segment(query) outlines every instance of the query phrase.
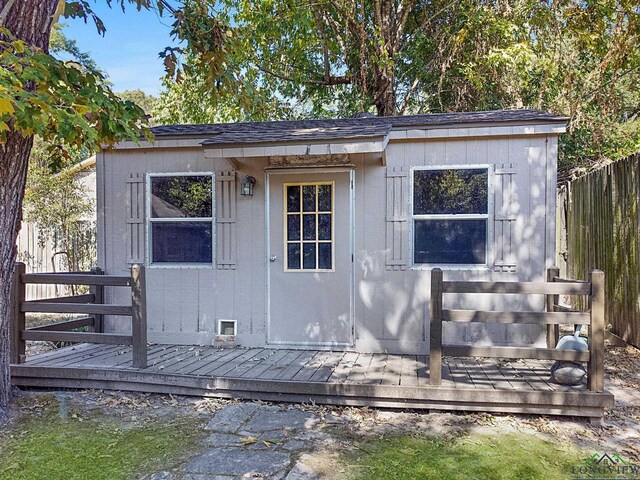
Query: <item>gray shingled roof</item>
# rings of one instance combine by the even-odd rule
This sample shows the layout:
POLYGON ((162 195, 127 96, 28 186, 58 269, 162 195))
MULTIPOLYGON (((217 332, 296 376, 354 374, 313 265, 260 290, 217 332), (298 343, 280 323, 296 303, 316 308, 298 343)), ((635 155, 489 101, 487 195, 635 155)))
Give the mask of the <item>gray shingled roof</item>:
POLYGON ((202 143, 204 145, 213 145, 257 143, 284 142, 327 141, 342 139, 352 140, 385 137, 391 130, 392 126, 390 122, 351 122, 334 120, 329 123, 319 123, 319 121, 297 122, 268 122, 237 124, 243 126, 242 128, 224 129, 202 143), (288 124, 283 128, 283 123, 288 124))
POLYGON ((396 129, 484 123, 525 122, 533 122, 566 123, 568 118, 540 111, 520 109, 522 110, 500 110, 476 112, 444 113, 389 117, 374 117, 339 119, 230 123, 209 124, 171 125, 153 127, 152 132, 159 137, 187 136, 208 137, 202 145, 219 145, 280 142, 317 141, 366 138, 386 136, 392 128, 396 129))

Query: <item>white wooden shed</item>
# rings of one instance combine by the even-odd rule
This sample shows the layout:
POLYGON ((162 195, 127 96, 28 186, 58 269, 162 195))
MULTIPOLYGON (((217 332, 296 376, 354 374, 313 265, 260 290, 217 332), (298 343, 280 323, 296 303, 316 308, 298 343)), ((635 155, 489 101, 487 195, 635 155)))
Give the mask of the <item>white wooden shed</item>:
MULTIPOLYGON (((442 267, 446 280, 544 281, 545 270, 555 259, 555 196, 558 135, 565 131, 566 118, 530 109, 406 116, 202 125, 174 125, 154 127, 155 143, 124 142, 97 155, 98 265, 110 274, 125 274, 133 262, 147 265, 148 336, 151 342, 178 344, 209 344, 222 341, 245 346, 351 349, 362 352, 423 353, 428 352, 430 269, 442 267)), ((519 345, 544 342, 543 328, 529 325, 445 325, 445 336, 458 343, 519 345)), ((453 303, 471 303, 473 309, 543 310, 543 297, 513 295, 492 300, 492 304, 472 294, 452 298, 453 303)), ((108 317, 105 331, 127 330, 131 320, 108 317)), ((112 303, 126 303, 126 293, 113 289, 106 293, 112 303)))

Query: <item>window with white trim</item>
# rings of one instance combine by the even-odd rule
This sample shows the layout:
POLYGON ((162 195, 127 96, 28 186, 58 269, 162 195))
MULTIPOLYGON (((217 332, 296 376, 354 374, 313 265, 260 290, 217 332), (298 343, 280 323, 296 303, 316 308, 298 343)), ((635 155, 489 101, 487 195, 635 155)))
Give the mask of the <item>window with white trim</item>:
POLYGON ((151 264, 213 264, 213 191, 214 179, 212 173, 181 173, 179 174, 154 174, 149 176, 148 187, 149 192, 148 201, 149 259, 151 264))
POLYGON ((412 171, 412 190, 413 264, 418 265, 488 265, 489 225, 489 167, 439 167, 417 168, 412 171))

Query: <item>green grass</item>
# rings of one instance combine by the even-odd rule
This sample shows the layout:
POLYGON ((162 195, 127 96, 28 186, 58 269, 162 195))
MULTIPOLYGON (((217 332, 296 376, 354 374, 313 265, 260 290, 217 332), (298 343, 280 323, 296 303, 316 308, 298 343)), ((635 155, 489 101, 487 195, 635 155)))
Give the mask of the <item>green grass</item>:
POLYGON ((81 421, 77 414, 70 414, 70 418, 66 421, 50 411, 44 416, 31 416, 19 421, 7 432, 0 434, 0 480, 7 480, 70 480, 74 479, 93 480, 126 480, 136 478, 142 474, 160 470, 171 466, 187 452, 193 453, 201 430, 195 419, 190 418, 167 421, 151 420, 124 423, 116 418, 99 415, 94 415, 81 421))
POLYGON ((446 440, 401 436, 385 438, 364 444, 354 453, 350 454, 347 462, 351 465, 349 478, 360 480, 432 479, 443 480, 534 480, 538 479, 551 480, 564 480, 570 476, 571 466, 579 463, 583 456, 576 450, 543 440, 532 435, 519 434, 497 435, 472 434, 458 439, 446 440))

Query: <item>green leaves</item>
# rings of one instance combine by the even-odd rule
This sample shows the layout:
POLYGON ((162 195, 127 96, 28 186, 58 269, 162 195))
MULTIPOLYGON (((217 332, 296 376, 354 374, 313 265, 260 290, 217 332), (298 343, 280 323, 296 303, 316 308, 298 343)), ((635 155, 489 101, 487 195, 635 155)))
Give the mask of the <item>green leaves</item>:
POLYGON ((143 118, 144 112, 132 102, 122 100, 111 92, 101 74, 95 71, 88 71, 75 62, 63 62, 41 51, 31 48, 22 41, 14 39, 6 29, 1 29, 0 36, 0 140, 5 141, 7 129, 13 128, 25 136, 36 134, 43 139, 69 146, 86 147, 90 149, 99 149, 101 145, 112 145, 126 138, 137 140, 142 135, 150 139, 150 132, 143 118))

